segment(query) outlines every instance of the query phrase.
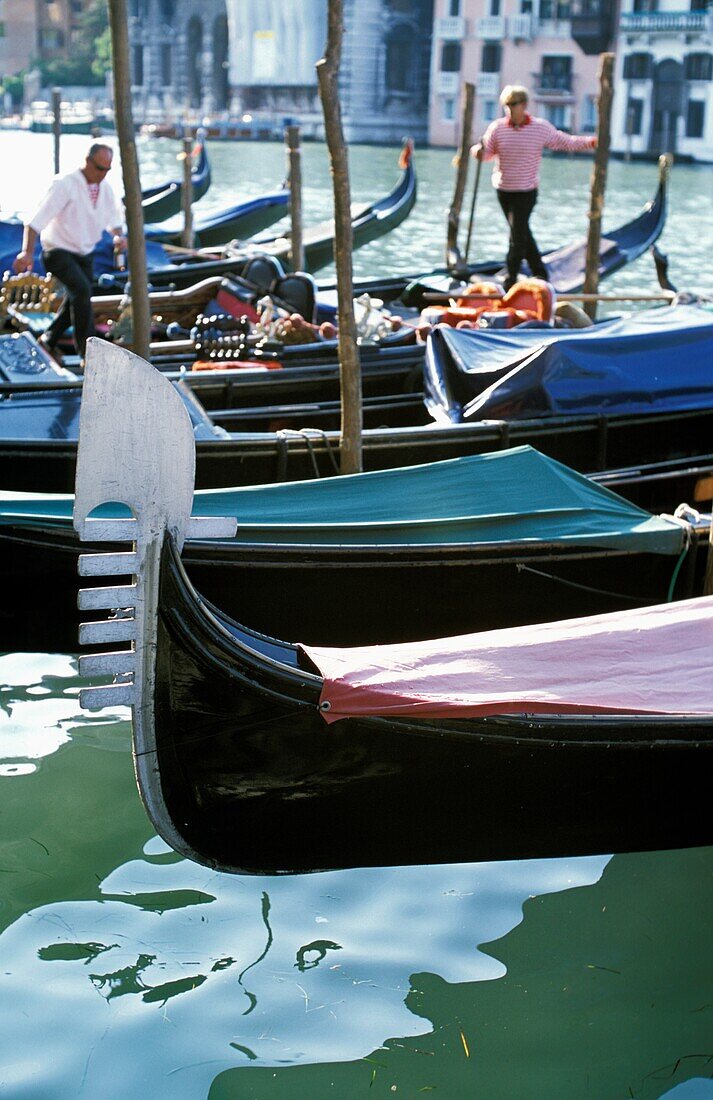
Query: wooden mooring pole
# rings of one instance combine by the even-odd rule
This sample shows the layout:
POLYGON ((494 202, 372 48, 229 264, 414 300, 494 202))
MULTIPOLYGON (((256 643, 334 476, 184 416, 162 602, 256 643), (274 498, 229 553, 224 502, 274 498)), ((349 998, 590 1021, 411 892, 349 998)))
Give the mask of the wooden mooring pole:
POLYGON ((184 248, 193 248, 194 239, 192 209, 193 195, 192 170, 193 165, 192 158, 193 138, 187 125, 184 129, 183 150, 180 155, 183 165, 183 172, 181 194, 181 201, 183 217, 183 228, 181 236, 181 242, 184 248))
POLYGON ((325 55, 316 65, 333 181, 335 224, 334 253, 337 277, 338 307, 338 342, 341 394, 341 436, 340 469, 343 474, 360 472, 362 467, 362 399, 361 366, 357 344, 353 297, 351 200, 348 155, 343 132, 338 84, 343 34, 343 0, 328 0, 328 29, 325 55))
MULTIPOLYGON (((597 144, 591 181, 591 189, 588 233, 585 266, 585 277, 583 289, 586 294, 597 295, 599 280, 599 259, 601 236, 601 228, 610 144, 611 124, 611 111, 613 95, 613 79, 614 53, 601 54, 599 81, 597 144)), ((586 300, 585 310, 593 321, 596 316, 596 301, 586 300)))
POLYGON ((293 271, 304 271, 304 264, 303 230, 302 221, 302 173, 301 162, 300 129, 298 125, 291 125, 286 128, 286 137, 288 152, 291 223, 291 264, 293 271))
POLYGON ((469 165, 469 154, 472 141, 472 134, 475 94, 474 84, 466 82, 464 88, 464 96, 461 120, 461 129, 459 151, 457 155, 457 167, 454 193, 447 220, 446 265, 454 273, 459 271, 465 266, 458 245, 459 224, 469 165))
POLYGON ((60 150, 61 128, 61 108, 62 90, 58 87, 54 87, 51 94, 53 121, 54 170, 55 175, 59 174, 60 170, 60 150))
POLYGON ((130 277, 133 329, 133 351, 145 359, 149 359, 150 329, 150 312, 140 179, 132 110, 129 42, 126 0, 108 0, 109 20, 111 36, 115 120, 121 156, 128 237, 128 264, 130 277))

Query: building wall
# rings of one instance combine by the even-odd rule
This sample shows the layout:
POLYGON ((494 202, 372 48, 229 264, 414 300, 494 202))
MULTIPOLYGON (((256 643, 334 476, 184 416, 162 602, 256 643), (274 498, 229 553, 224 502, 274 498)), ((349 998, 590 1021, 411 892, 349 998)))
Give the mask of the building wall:
MULTIPOLYGON (((37 16, 37 43, 35 55, 43 60, 63 59, 71 56, 80 17, 89 0, 38 0, 34 0, 37 16)), ((26 0, 28 6, 32 4, 33 0, 26 0)))
POLYGON ((433 145, 458 145, 464 82, 473 82, 476 90, 473 135, 479 136, 491 120, 502 114, 497 98, 503 86, 511 83, 524 84, 530 90, 530 108, 533 113, 549 119, 558 127, 575 132, 591 132, 596 124, 595 99, 598 89, 599 56, 586 54, 572 37, 570 20, 546 18, 556 5, 546 0, 455 0, 437 0, 434 23, 429 136, 433 145), (457 17, 451 14, 455 8, 461 10, 457 17))
POLYGON ((624 0, 620 19, 612 125, 612 148, 616 152, 637 157, 653 157, 663 152, 670 152, 704 162, 713 162, 713 11, 692 11, 680 0, 660 0, 656 11, 634 11, 634 0, 624 0))
POLYGON ((13 75, 27 68, 31 59, 37 56, 38 50, 37 27, 37 6, 32 0, 0 0, 0 28, 3 32, 0 36, 0 76, 13 75))
POLYGON ((65 59, 70 57, 79 19, 88 0, 9 0, 0 0, 0 75, 13 75, 28 68, 33 61, 39 59, 44 60, 65 59))
MULTIPOLYGON (((323 54, 327 29, 327 0, 129 0, 132 60, 137 116, 145 121, 174 115, 186 105, 198 115, 265 118, 295 118, 307 132, 320 137, 323 127, 315 64, 323 54), (224 31, 216 35, 215 28, 222 19, 224 31)), ((345 31, 340 82, 344 130, 349 140, 392 142, 407 133, 422 141, 427 134, 429 63, 433 0, 345 0, 345 31)))

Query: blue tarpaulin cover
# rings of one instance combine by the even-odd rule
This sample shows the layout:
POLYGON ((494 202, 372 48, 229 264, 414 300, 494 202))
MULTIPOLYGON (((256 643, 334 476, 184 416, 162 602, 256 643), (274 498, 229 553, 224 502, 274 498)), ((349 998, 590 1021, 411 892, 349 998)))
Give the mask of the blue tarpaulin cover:
POLYGON ((517 419, 565 414, 650 412, 707 407, 713 400, 713 312, 698 305, 682 305, 649 310, 587 329, 461 330, 438 326, 429 338, 424 371, 426 402, 433 418, 440 421, 454 422, 488 418, 517 419))
MULTIPOLYGON (((13 261, 21 249, 23 237, 23 222, 18 218, 0 220, 0 277, 6 272, 11 271, 13 261)), ((94 279, 105 273, 115 273, 112 238, 106 231, 94 251, 94 279)), ((146 241, 147 261, 149 269, 169 264, 168 256, 162 245, 156 242, 146 241)), ((41 248, 38 240, 35 252, 33 271, 39 274, 46 274, 41 255, 41 248)))
MULTIPOLYGON (((303 545, 404 545, 526 543, 541 541, 676 555, 682 549, 684 534, 680 524, 664 517, 656 517, 529 446, 424 465, 313 481, 231 489, 200 490, 194 496, 193 515, 238 517, 237 542, 303 545)), ((0 496, 0 524, 70 524, 73 501, 71 495, 49 495, 2 492, 0 496)), ((115 505, 105 505, 95 513, 107 517, 122 515, 115 505)))

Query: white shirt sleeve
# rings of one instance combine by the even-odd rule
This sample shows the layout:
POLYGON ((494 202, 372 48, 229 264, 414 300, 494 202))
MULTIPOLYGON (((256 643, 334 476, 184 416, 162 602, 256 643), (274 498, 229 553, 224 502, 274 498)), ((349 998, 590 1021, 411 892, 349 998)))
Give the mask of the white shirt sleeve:
POLYGON ((46 228, 50 221, 60 214, 70 200, 70 194, 63 178, 56 178, 39 206, 29 220, 28 224, 39 233, 46 228))

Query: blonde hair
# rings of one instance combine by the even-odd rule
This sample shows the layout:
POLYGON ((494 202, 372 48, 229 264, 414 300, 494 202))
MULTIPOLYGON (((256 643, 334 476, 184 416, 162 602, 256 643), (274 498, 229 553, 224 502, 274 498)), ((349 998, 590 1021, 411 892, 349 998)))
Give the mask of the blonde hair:
POLYGON ((501 92, 499 99, 501 106, 505 106, 512 105, 512 101, 522 100, 527 103, 529 97, 528 90, 524 86, 518 85, 506 85, 501 92))

